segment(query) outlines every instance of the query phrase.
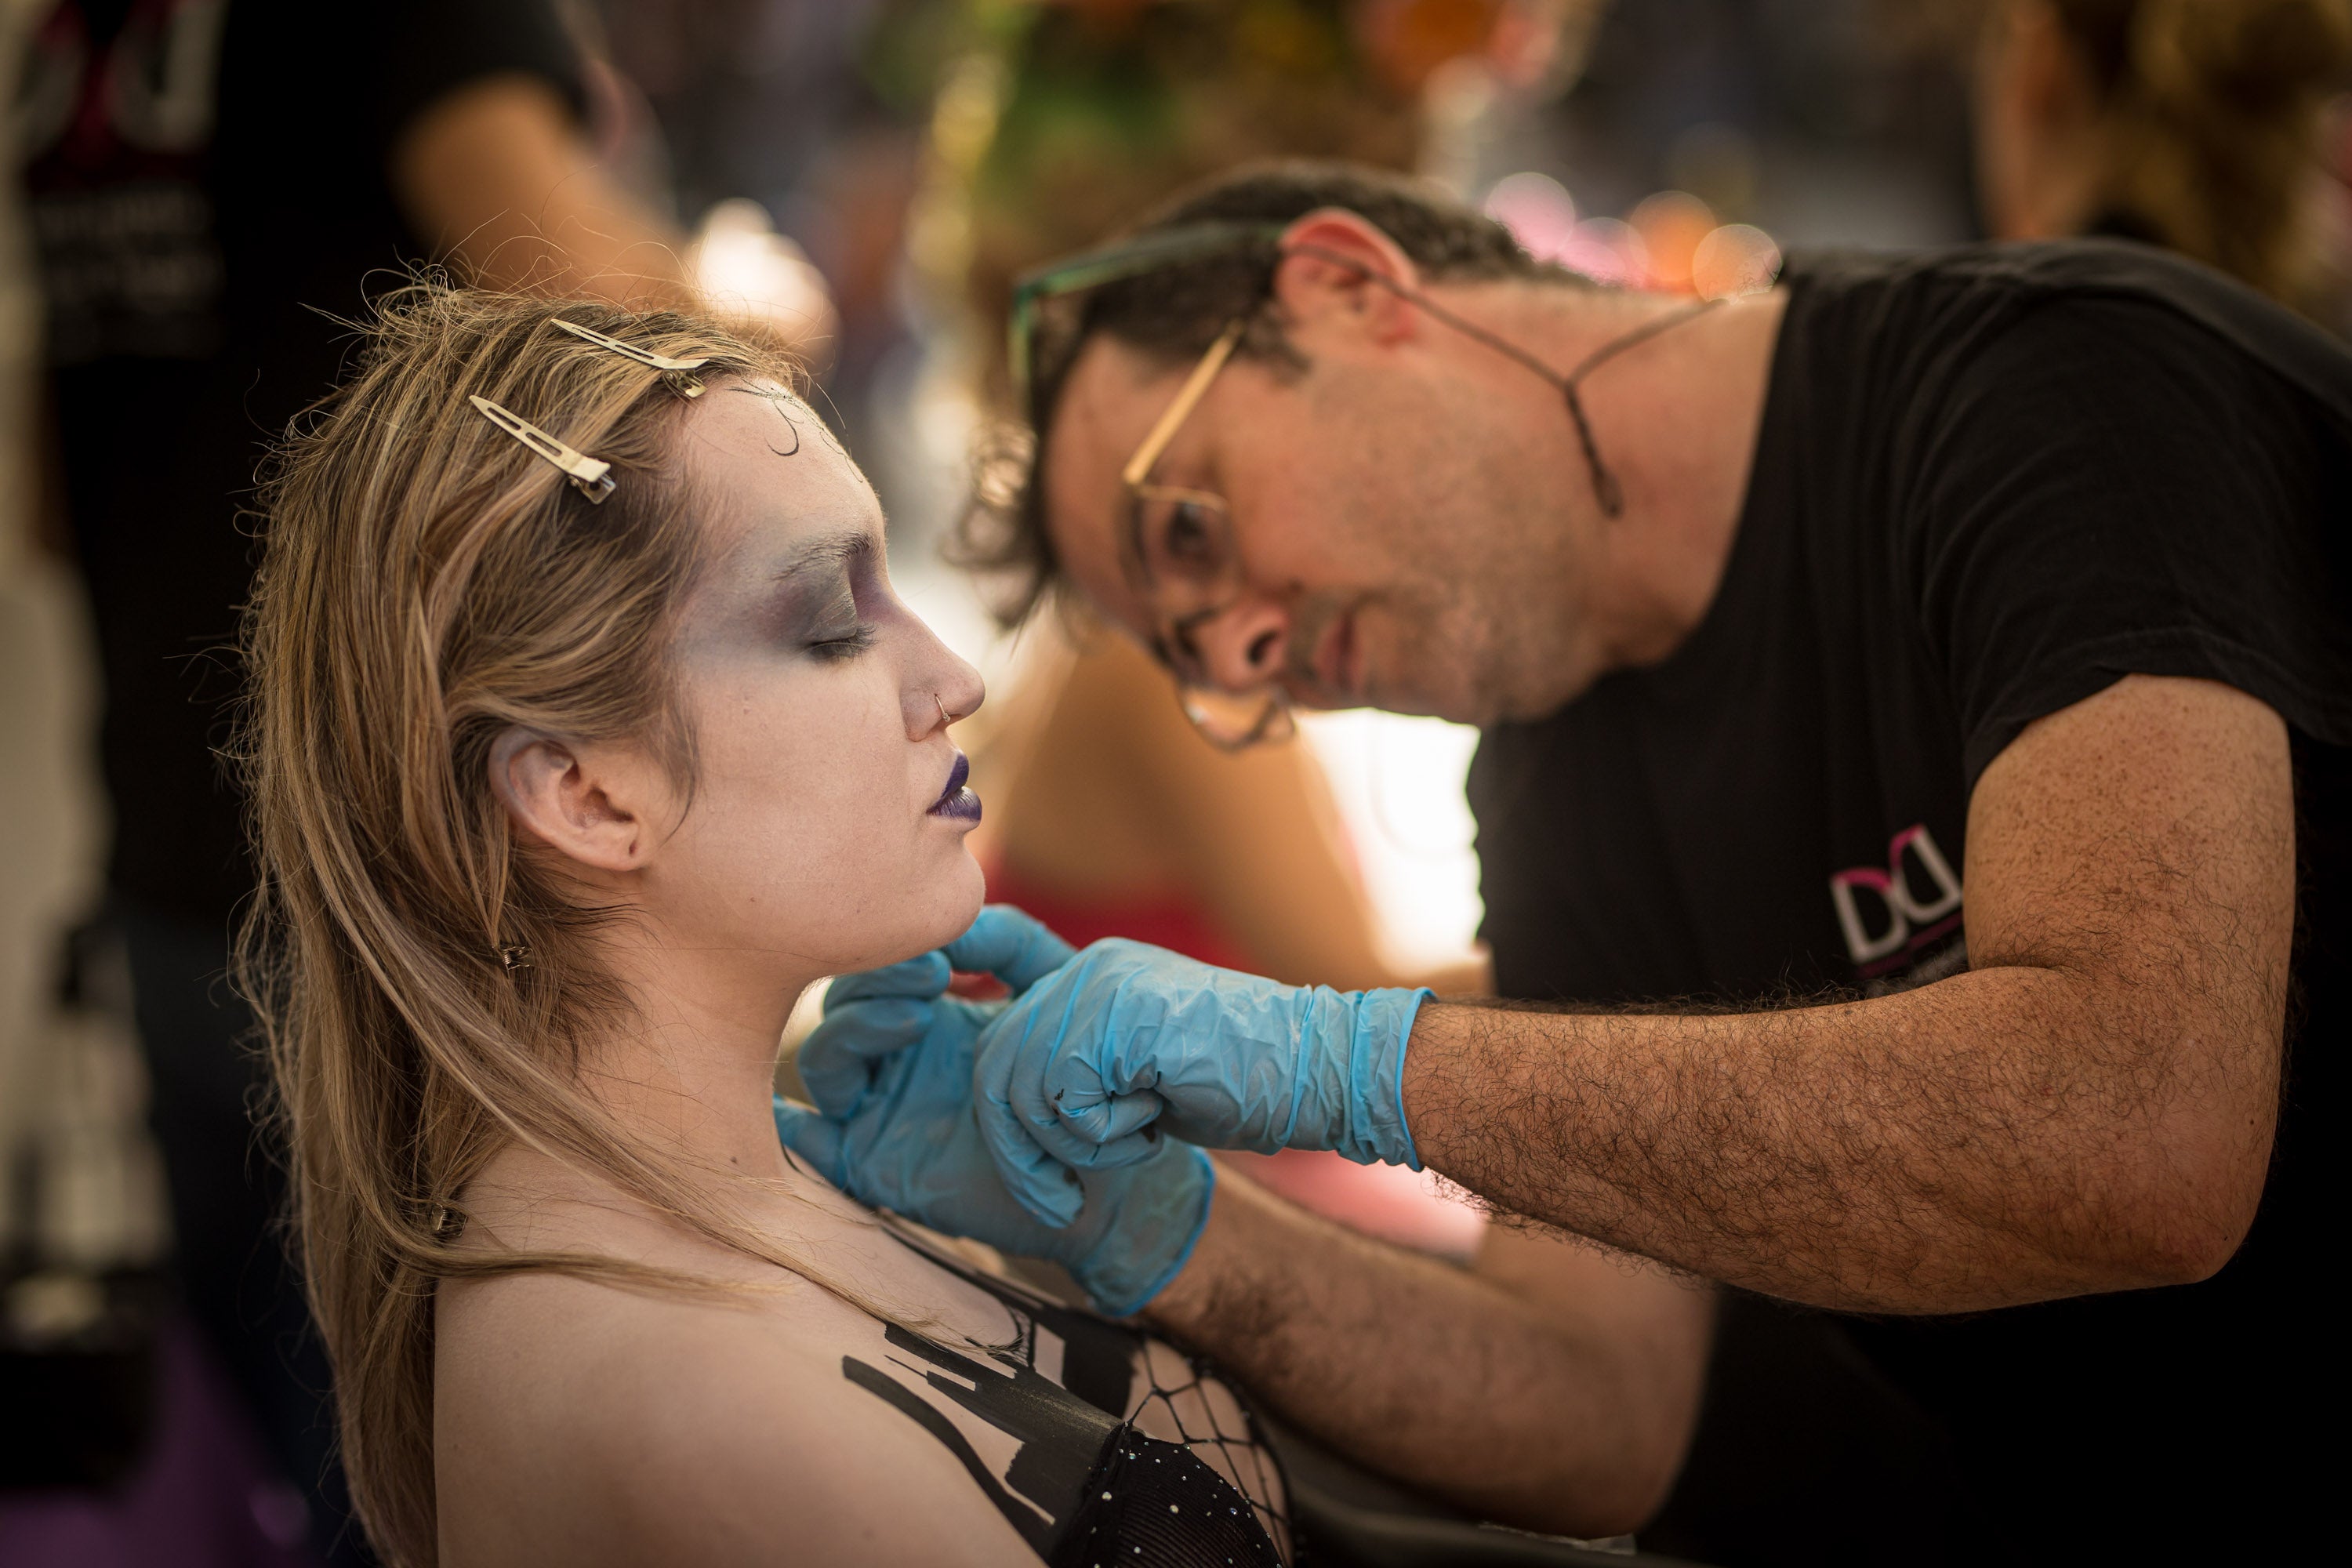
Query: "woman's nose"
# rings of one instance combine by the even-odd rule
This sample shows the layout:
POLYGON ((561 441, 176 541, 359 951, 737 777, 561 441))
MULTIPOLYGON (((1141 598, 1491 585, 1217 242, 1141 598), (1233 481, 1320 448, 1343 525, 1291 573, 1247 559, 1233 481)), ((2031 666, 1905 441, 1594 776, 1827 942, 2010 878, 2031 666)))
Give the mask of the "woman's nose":
POLYGON ((1285 668, 1292 621, 1286 608, 1274 600, 1254 596, 1227 608, 1195 629, 1194 639, 1210 686, 1232 691, 1255 690, 1273 683, 1285 668))
POLYGON ((925 628, 933 657, 921 662, 919 673, 902 694, 902 705, 909 739, 920 740, 976 712, 985 700, 984 681, 978 669, 948 648, 925 628))

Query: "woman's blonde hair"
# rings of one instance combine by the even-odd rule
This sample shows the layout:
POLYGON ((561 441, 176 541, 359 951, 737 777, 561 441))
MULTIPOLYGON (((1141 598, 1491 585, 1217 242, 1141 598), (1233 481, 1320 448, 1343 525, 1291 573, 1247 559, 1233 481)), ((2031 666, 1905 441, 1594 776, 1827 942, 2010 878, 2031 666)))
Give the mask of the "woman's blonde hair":
POLYGON ((697 510, 675 454, 688 404, 675 377, 560 330, 570 321, 662 355, 709 359, 700 377, 765 376, 793 385, 791 363, 704 321, 417 284, 390 296, 363 327, 354 370, 282 443, 265 484, 266 549, 246 627, 251 700, 242 742, 262 889, 240 942, 239 976, 261 1019, 292 1166, 298 1255, 335 1377, 343 1458, 362 1523, 393 1564, 436 1560, 432 1408, 434 1298, 440 1280, 549 1267, 626 1284, 678 1283, 658 1271, 597 1258, 454 1248, 466 1186, 499 1149, 517 1140, 592 1172, 701 1234, 826 1282, 698 1193, 684 1163, 625 1139, 576 1079, 583 1045, 626 1016, 627 1002, 594 956, 599 911, 576 906, 526 854, 488 783, 492 741, 510 726, 577 740, 639 740, 690 783, 694 739, 677 714, 669 652, 676 611, 698 570, 697 510), (475 407, 478 395, 612 467, 615 486, 601 505, 475 407))
POLYGON ((2154 238, 2292 303, 2304 304, 2323 258, 2307 226, 2309 188, 2317 171, 2322 106, 2352 68, 2352 0, 2051 0, 2103 93, 2109 142, 2103 197, 2110 213, 2147 225, 2154 238))

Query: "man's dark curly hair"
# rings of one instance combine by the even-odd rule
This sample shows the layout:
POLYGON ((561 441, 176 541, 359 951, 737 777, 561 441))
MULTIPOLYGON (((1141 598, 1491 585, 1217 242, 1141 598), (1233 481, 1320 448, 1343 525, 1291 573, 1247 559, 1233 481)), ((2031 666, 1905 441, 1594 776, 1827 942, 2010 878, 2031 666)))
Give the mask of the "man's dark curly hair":
MULTIPOLYGON (((1000 618, 1009 626, 1024 621, 1057 585, 1058 566, 1046 529, 1041 483, 1047 434, 1070 372, 1087 341, 1103 333, 1158 362, 1179 366, 1198 359, 1234 320, 1250 321, 1236 353, 1282 366, 1304 366, 1271 305, 1273 282, 1281 258, 1276 237, 1241 239, 1231 248, 1045 303, 1035 330, 1025 427, 1003 430, 982 448, 974 495, 950 543, 950 559, 983 575, 1000 618)), ((1245 166, 1170 203, 1130 231, 1134 237, 1212 221, 1280 226, 1327 206, 1352 211, 1388 234, 1425 279, 1460 282, 1506 279, 1579 283, 1575 275, 1528 256, 1504 226, 1423 182, 1354 164, 1291 161, 1245 166)))

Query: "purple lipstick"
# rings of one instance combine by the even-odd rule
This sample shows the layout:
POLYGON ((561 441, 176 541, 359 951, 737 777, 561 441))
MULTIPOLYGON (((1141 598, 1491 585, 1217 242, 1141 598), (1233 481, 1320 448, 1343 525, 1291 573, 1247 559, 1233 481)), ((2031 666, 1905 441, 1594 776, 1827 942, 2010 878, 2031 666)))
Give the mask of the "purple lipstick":
POLYGON ((982 820, 982 809, 980 797, 966 785, 970 770, 967 757, 959 750, 954 755, 951 770, 945 787, 937 802, 927 810, 929 815, 975 824, 982 820))

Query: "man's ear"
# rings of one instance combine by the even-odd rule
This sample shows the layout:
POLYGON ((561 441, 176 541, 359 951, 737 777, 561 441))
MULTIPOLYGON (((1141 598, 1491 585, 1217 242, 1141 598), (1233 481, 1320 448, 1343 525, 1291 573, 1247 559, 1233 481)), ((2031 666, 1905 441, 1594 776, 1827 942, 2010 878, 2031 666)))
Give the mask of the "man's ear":
POLYGON ((1402 341, 1414 333, 1417 314, 1402 295, 1417 291, 1421 284, 1416 267, 1386 233, 1360 216, 1345 208, 1327 207, 1309 212, 1291 223, 1278 242, 1286 255, 1275 277, 1274 296, 1287 317, 1303 324, 1335 311, 1355 318, 1382 343, 1402 341))
POLYGON ((616 872, 639 869, 652 844, 640 816, 614 795, 615 782, 584 761, 581 747, 514 725, 502 732, 491 745, 488 766, 489 785, 520 831, 585 867, 616 872))

